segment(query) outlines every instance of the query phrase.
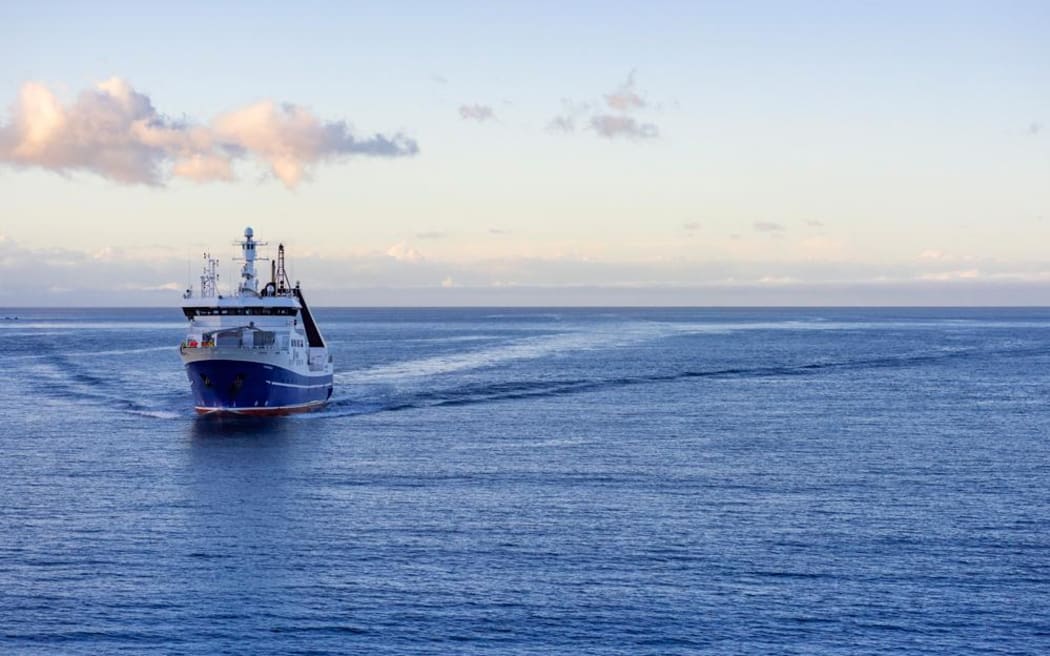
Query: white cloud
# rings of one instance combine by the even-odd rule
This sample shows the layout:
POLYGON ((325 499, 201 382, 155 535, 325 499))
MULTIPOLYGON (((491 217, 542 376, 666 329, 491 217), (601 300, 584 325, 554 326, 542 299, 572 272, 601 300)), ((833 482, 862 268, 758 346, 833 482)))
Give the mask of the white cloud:
POLYGON ((220 181, 231 181, 235 179, 230 158, 226 156, 211 154, 194 153, 190 154, 175 162, 172 171, 173 176, 186 178, 197 182, 220 181))
POLYGON ((161 284, 149 285, 125 284, 120 287, 121 289, 131 291, 156 292, 183 292, 184 286, 176 282, 166 282, 161 284))
MULTIPOLYGON (((291 254, 296 279, 301 279, 315 305, 361 304, 403 305, 460 302, 476 304, 585 304, 626 302, 644 304, 708 303, 747 304, 901 304, 1050 303, 1049 273, 1043 260, 1023 263, 990 260, 946 266, 941 262, 872 263, 802 259, 790 262, 756 258, 751 261, 672 258, 629 262, 580 253, 538 256, 477 257, 459 260, 426 258, 405 241, 385 249, 338 256, 311 256, 297 250, 291 254), (624 297, 609 290, 635 289, 638 293, 624 297), (429 290, 441 295, 428 296, 409 290, 429 290), (509 286, 516 292, 502 296, 509 286)), ((71 305, 158 305, 176 308, 181 290, 188 284, 185 254, 146 245, 93 251, 24 247, 9 238, 0 241, 0 274, 20 284, 0 288, 0 304, 71 305)), ((232 252, 220 255, 227 267, 232 252)))
POLYGON ((386 251, 386 255, 396 260, 403 262, 421 262, 426 258, 417 250, 413 248, 405 242, 401 242, 392 246, 386 251))
POLYGON ((955 263, 972 263, 980 261, 983 258, 973 255, 951 253, 937 249, 925 249, 918 256, 919 260, 926 262, 955 263))
POLYGON ((112 78, 80 93, 74 102, 64 105, 48 87, 31 81, 23 85, 9 123, 0 126, 0 162, 29 167, 39 167, 62 173, 87 170, 119 183, 161 185, 174 176, 199 182, 235 179, 232 163, 241 158, 258 160, 288 187, 295 187, 315 164, 353 155, 380 157, 412 156, 418 152, 417 142, 402 135, 356 137, 344 121, 324 122, 302 106, 262 101, 217 117, 209 127, 170 120, 155 109, 150 99, 122 79, 112 78))
POLYGON ((958 270, 924 274, 920 276, 920 280, 933 281, 942 281, 940 282, 963 280, 974 280, 981 277, 981 272, 976 269, 968 269, 966 270, 958 270))

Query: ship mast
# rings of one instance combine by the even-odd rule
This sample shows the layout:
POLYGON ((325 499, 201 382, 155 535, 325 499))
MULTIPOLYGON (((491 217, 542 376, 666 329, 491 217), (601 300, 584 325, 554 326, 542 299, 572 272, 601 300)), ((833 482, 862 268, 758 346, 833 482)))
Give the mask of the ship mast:
POLYGON ((241 282, 238 288, 238 294, 243 294, 258 295, 258 280, 255 269, 255 261, 262 258, 257 258, 256 253, 256 247, 266 245, 266 242, 256 242, 253 238, 253 231, 251 227, 246 227, 244 233, 245 240, 236 243, 241 246, 244 263, 241 270, 241 282))

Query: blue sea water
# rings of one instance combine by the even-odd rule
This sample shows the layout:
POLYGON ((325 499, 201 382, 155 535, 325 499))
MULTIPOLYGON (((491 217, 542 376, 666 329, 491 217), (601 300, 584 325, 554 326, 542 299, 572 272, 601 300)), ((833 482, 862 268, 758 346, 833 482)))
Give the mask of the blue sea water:
POLYGON ((334 351, 337 366, 335 402, 318 413, 265 421, 198 419, 176 351, 184 323, 174 310, 0 310, 0 351, 0 652, 7 654, 1050 654, 1050 309, 325 309, 315 312, 334 351))

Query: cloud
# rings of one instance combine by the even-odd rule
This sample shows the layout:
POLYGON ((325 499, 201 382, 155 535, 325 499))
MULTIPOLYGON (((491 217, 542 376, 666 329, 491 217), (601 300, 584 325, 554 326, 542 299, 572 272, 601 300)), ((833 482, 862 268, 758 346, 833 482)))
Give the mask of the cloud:
POLYGON ((550 132, 554 132, 571 133, 575 131, 576 126, 574 117, 567 115, 558 115, 551 119, 547 125, 547 130, 550 132))
POLYGON ((421 239, 427 240, 442 239, 448 236, 447 233, 439 231, 427 231, 414 234, 416 238, 421 239))
POLYGON ((916 259, 926 265, 933 263, 937 263, 943 266, 950 264, 954 266, 968 266, 972 264, 981 263, 987 267, 989 263, 987 259, 975 255, 946 252, 938 249, 926 249, 919 253, 916 259))
POLYGON ((588 116, 594 113, 590 103, 582 102, 575 102, 566 98, 561 99, 562 107, 562 112, 550 120, 546 127, 546 131, 554 133, 571 133, 575 132, 578 124, 581 120, 585 120, 588 116))
POLYGON ((166 282, 161 284, 149 285, 138 285, 129 283, 120 286, 120 289, 132 291, 161 292, 183 292, 184 286, 176 282, 166 282))
POLYGON ((695 221, 691 221, 686 223, 682 225, 682 229, 689 232, 693 232, 699 230, 701 226, 700 222, 695 221))
POLYGON ((306 109, 292 104, 278 104, 271 101, 263 101, 219 117, 214 123, 214 133, 225 142, 239 146, 267 162, 275 176, 291 188, 298 184, 310 164, 350 155, 362 155, 374 157, 393 157, 414 155, 419 152, 416 142, 401 135, 390 137, 379 134, 364 138, 354 136, 345 121, 323 122, 306 109))
POLYGON ((87 171, 123 184, 163 185, 174 176, 198 182, 235 180, 233 165, 238 158, 261 162, 290 189, 300 183, 313 165, 355 155, 374 157, 398 157, 418 154, 417 142, 400 134, 357 137, 345 121, 325 122, 300 105, 262 101, 217 117, 209 126, 171 120, 155 109, 150 98, 119 78, 113 78, 80 93, 74 102, 64 105, 48 87, 31 81, 22 86, 9 123, 0 125, 0 162, 23 167, 38 167, 64 174, 76 171, 87 171))
POLYGON ((410 246, 405 242, 401 242, 392 246, 386 251, 386 255, 400 262, 421 262, 426 259, 420 252, 410 246))
MULTIPOLYGON (((405 243, 390 247, 390 255, 380 250, 346 255, 293 255, 297 277, 306 282, 316 305, 462 304, 467 305, 695 305, 698 298, 711 305, 903 305, 1016 305, 1031 304, 1045 306, 1050 298, 1050 271, 1043 260, 1024 262, 984 259, 970 264, 945 266, 944 262, 855 262, 818 260, 780 261, 683 260, 615 261, 572 255, 537 257, 492 257, 462 260, 426 259, 405 243)), ((90 251, 22 247, 9 237, 0 241, 0 275, 20 283, 0 288, 0 305, 14 306, 30 297, 38 305, 134 305, 177 306, 187 275, 184 251, 144 259, 140 256, 154 246, 103 249, 109 256, 97 259, 90 251)))
POLYGON ((495 115, 491 106, 476 104, 470 105, 461 105, 458 110, 463 120, 474 120, 480 123, 495 119, 495 115))
POLYGON ((167 124, 157 113, 146 96, 136 93, 124 81, 114 78, 80 94, 73 105, 65 107, 51 91, 42 84, 31 82, 24 84, 12 109, 12 121, 0 128, 0 161, 23 166, 39 166, 62 172, 78 169, 88 169, 119 182, 157 184, 160 176, 159 168, 170 152, 191 146, 196 139, 207 140, 207 136, 167 124))
POLYGON ((973 280, 981 277, 981 272, 977 269, 968 269, 966 270, 957 270, 925 274, 918 277, 921 280, 947 282, 961 280, 973 280))
POLYGON ((649 123, 640 123, 631 117, 619 115, 602 114, 591 117, 590 125, 600 136, 608 138, 647 139, 656 138, 659 134, 656 125, 649 123))
POLYGON ((198 182, 221 181, 233 181, 235 177, 232 168, 232 162, 230 157, 225 157, 220 155, 195 153, 184 157, 174 163, 172 171, 173 176, 185 178, 198 182))
POLYGON ((122 297, 124 302, 133 304, 165 302, 185 286, 174 282, 185 274, 185 262, 169 253, 145 260, 138 258, 138 249, 127 250, 107 247, 93 253, 59 248, 32 248, 21 245, 13 240, 0 240, 0 274, 9 279, 20 279, 20 284, 7 290, 0 289, 0 299, 8 305, 20 298, 32 297, 35 304, 51 305, 53 296, 69 293, 59 304, 99 303, 99 298, 105 297, 112 301, 122 297))
POLYGON ((807 222, 806 220, 806 225, 813 227, 822 227, 825 225, 822 221, 816 220, 808 220, 807 222))
POLYGON ((492 227, 488 229, 489 234, 496 235, 507 235, 512 234, 510 230, 499 228, 492 227))
POLYGON ((645 107, 647 104, 645 100, 634 91, 635 79, 635 72, 631 71, 626 81, 615 90, 609 93, 604 96, 607 105, 614 110, 622 112, 626 112, 645 107))
POLYGON ((1036 135, 1040 133, 1043 127, 1040 123, 1036 122, 1032 122, 1028 127, 1027 132, 1031 135, 1036 135))
POLYGON ((621 138, 632 140, 644 140, 658 138, 660 129, 653 123, 642 121, 628 114, 653 106, 635 91, 635 74, 633 70, 624 82, 612 92, 603 95, 604 103, 579 103, 566 99, 562 99, 563 111, 548 121, 546 131, 554 133, 574 133, 581 125, 594 131, 599 137, 612 139, 621 138))
POLYGON ((781 224, 768 221, 758 221, 753 224, 753 226, 756 231, 768 233, 780 233, 785 231, 785 227, 781 224))

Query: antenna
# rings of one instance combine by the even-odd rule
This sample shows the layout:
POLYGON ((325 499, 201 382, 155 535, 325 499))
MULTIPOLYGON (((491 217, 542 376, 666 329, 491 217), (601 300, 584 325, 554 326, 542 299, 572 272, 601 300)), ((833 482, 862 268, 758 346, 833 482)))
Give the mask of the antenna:
POLYGON ((218 277, 217 268, 219 261, 206 252, 202 255, 205 262, 200 280, 200 298, 216 297, 217 293, 217 285, 218 277))
POLYGON ((291 288, 287 275, 285 265, 284 246, 282 242, 278 247, 278 251, 275 276, 276 280, 278 294, 287 293, 291 288))
POLYGON ((187 281, 186 290, 183 297, 189 299, 192 295, 192 282, 191 263, 191 259, 187 248, 186 267, 186 279, 187 281))

